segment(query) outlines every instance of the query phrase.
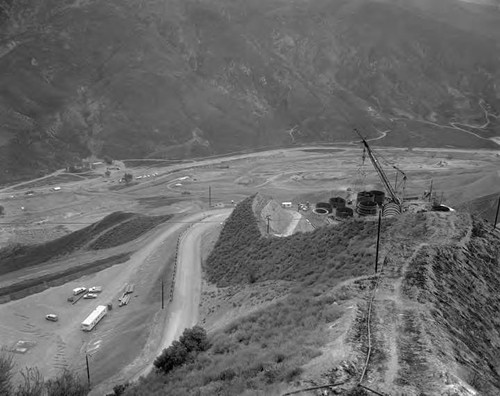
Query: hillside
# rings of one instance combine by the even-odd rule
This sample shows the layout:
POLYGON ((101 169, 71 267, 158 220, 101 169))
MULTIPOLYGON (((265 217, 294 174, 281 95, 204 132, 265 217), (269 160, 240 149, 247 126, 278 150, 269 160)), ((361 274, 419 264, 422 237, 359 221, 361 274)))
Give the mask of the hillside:
POLYGON ((390 131, 379 143, 403 146, 497 147, 489 138, 498 136, 500 107, 498 59, 500 13, 495 6, 448 0, 433 2, 416 0, 404 1, 335 0, 303 1, 155 0, 16 1, 2 0, 0 4, 0 163, 0 183, 25 178, 77 162, 80 157, 109 155, 114 158, 187 158, 266 146, 280 146, 308 142, 334 142, 352 140, 352 126, 362 126, 371 137, 390 131))
POLYGON ((0 249, 0 275, 24 268, 38 266, 58 257, 73 253, 78 249, 97 250, 115 247, 132 241, 153 228, 171 218, 171 215, 151 217, 132 213, 114 212, 98 222, 77 231, 48 242, 32 245, 13 245, 0 249))
POLYGON ((403 215, 384 224, 379 274, 374 276, 370 266, 374 258, 369 254, 358 256, 351 243, 369 250, 374 241, 374 231, 368 223, 353 221, 305 234, 281 238, 262 236, 252 213, 253 196, 239 204, 228 219, 206 264, 208 279, 217 283, 228 305, 246 304, 230 297, 247 288, 249 297, 267 299, 260 309, 251 311, 209 334, 210 347, 166 374, 154 373, 126 390, 125 395, 159 395, 164 394, 195 395, 281 395, 287 391, 338 382, 334 395, 365 395, 358 382, 383 394, 400 395, 496 395, 500 390, 500 334, 496 308, 500 303, 497 292, 500 288, 500 237, 484 222, 467 214, 429 212, 403 215), (272 286, 272 282, 280 282, 279 297, 274 300, 272 286), (235 254, 231 260, 224 258, 229 246, 235 254), (328 246, 327 252, 322 252, 321 246, 328 246), (265 244, 275 243, 269 250, 265 244))

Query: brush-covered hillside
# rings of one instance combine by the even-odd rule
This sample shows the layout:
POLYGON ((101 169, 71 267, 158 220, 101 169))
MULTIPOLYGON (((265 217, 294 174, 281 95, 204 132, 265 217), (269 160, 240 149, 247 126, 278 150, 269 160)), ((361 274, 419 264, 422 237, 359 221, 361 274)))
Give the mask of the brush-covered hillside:
POLYGON ((373 273, 376 222, 351 220, 342 224, 284 238, 262 235, 254 212, 254 196, 239 203, 225 224, 219 238, 205 264, 208 279, 219 286, 218 291, 226 294, 223 301, 237 313, 229 323, 210 332, 202 351, 182 353, 182 342, 165 354, 171 363, 126 389, 124 395, 281 395, 289 391, 335 383, 342 385, 318 390, 310 394, 369 395, 358 383, 382 394, 401 395, 497 395, 500 391, 500 326, 498 319, 500 280, 500 235, 484 222, 467 214, 433 212, 403 215, 383 223, 378 274, 373 273), (241 308, 249 303, 236 299, 242 290, 249 290, 248 299, 261 300, 260 306, 243 314, 241 308))
POLYGON ((72 163, 90 155, 118 158, 186 158, 273 145, 278 146, 307 142, 334 142, 352 140, 352 126, 365 126, 367 135, 376 136, 389 132, 382 142, 389 145, 418 146, 497 147, 489 138, 499 135, 500 100, 498 62, 500 13, 494 4, 458 1, 340 0, 297 1, 265 0, 114 0, 104 1, 90 0, 0 0, 0 182, 24 178, 72 163))

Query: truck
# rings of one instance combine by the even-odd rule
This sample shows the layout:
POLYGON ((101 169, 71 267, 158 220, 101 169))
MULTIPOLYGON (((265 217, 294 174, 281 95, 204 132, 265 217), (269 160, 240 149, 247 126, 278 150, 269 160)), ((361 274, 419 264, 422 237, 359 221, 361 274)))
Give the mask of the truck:
POLYGON ((107 313, 107 307, 103 305, 98 305, 90 314, 81 324, 81 329, 84 331, 91 331, 97 324, 107 313))

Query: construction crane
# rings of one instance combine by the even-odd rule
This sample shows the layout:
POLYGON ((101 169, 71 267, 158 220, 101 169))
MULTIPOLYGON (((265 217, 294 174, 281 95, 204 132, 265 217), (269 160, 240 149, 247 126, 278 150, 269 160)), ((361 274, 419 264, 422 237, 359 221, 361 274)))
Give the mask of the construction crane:
MULTIPOLYGON (((396 192, 391 185, 388 179, 377 158, 371 149, 366 140, 355 127, 354 130, 358 136, 362 139, 362 142, 367 153, 370 159, 382 182, 385 186, 390 196, 391 200, 395 203, 399 205, 402 203, 400 199, 397 195, 396 192)), ((406 179, 406 175, 400 170, 394 166, 394 168, 403 174, 404 181, 406 179)))

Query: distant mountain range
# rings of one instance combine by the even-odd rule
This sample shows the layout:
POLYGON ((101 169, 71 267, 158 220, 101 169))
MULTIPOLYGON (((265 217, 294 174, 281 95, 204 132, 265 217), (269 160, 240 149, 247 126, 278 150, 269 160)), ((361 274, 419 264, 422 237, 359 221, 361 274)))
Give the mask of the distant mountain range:
POLYGON ((90 155, 118 158, 187 158, 261 147, 317 142, 336 142, 354 140, 352 127, 360 128, 384 145, 486 148, 499 148, 491 138, 500 137, 500 14, 498 1, 416 0, 93 0, 0 0, 0 182, 25 178, 68 165, 90 155))

